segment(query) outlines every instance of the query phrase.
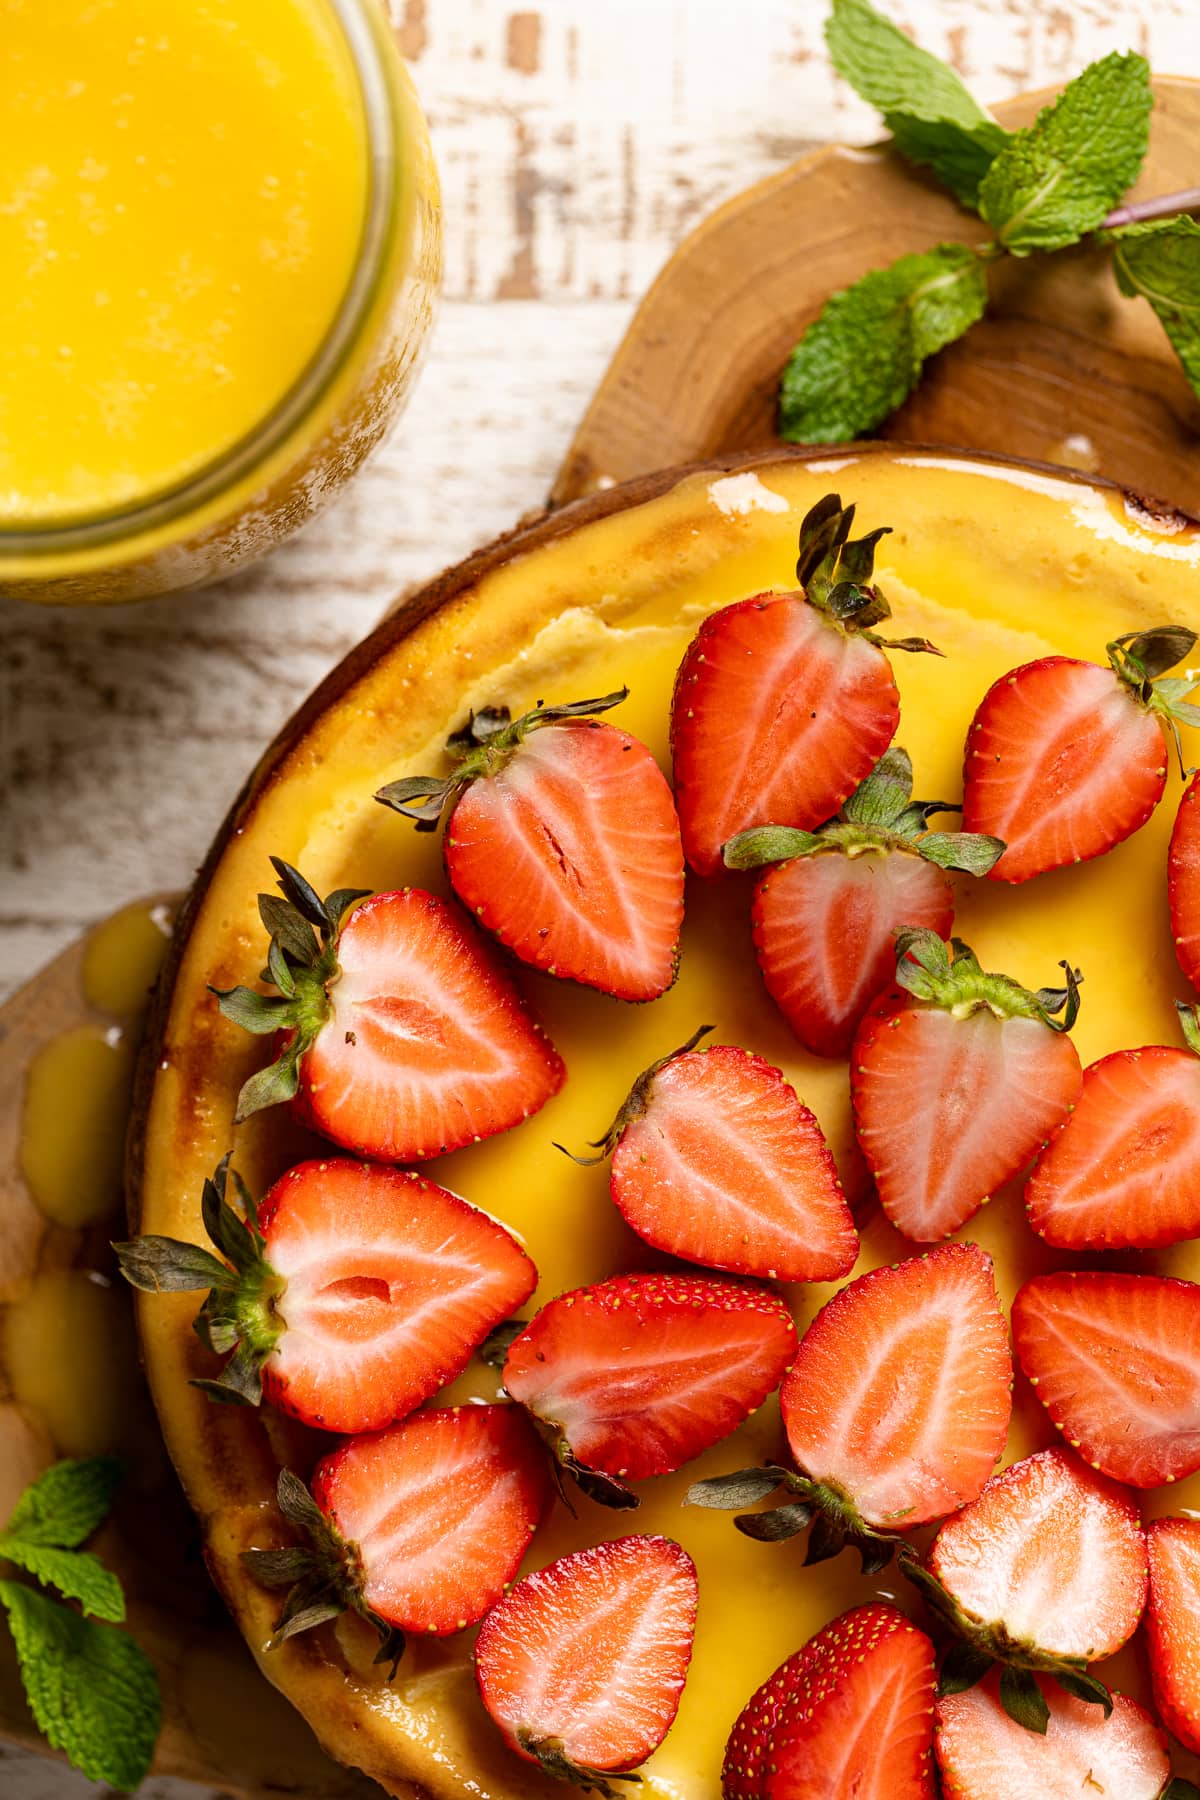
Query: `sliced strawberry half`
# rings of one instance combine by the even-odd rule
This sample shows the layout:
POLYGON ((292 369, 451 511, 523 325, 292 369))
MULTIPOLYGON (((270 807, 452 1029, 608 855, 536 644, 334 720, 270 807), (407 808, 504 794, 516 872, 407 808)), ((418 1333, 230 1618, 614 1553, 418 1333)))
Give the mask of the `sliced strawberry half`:
POLYGON ((659 1746, 675 1718, 690 1662, 696 1619, 697 1585, 694 1564, 678 1543, 660 1536, 629 1536, 578 1551, 527 1577, 493 1608, 482 1625, 475 1650, 476 1679, 484 1705, 512 1750, 556 1776, 614 1800, 617 1792, 603 1776, 633 1769, 659 1746))
POLYGON ((1153 1521, 1146 1530, 1149 1568, 1149 1598, 1146 1633, 1155 1702, 1166 1726, 1187 1746, 1200 1754, 1200 1520, 1189 1518, 1166 1518, 1153 1521))
POLYGON ((243 1183, 235 1176, 244 1216, 227 1204, 228 1157, 204 1188, 203 1220, 221 1259, 194 1244, 148 1236, 115 1247, 126 1279, 146 1292, 211 1290, 195 1326, 211 1351, 232 1355, 219 1378, 194 1383, 218 1399, 256 1404, 260 1398, 316 1427, 342 1432, 374 1430, 412 1411, 464 1368, 477 1345, 533 1293, 538 1271, 504 1226, 416 1173, 343 1159, 303 1162, 277 1181, 257 1211, 243 1183))
POLYGON ((1177 1005, 1188 1048, 1157 1046, 1112 1053, 1087 1068, 1076 1107, 1039 1157, 1024 1190, 1026 1209, 1033 1229, 1057 1247, 1096 1250, 1161 1246, 1200 1236, 1200 1007, 1177 1005))
POLYGON ((346 1149, 385 1161, 423 1160, 515 1126, 542 1106, 565 1079, 562 1061, 534 1022, 507 976, 441 898, 412 888, 365 898, 360 891, 342 890, 322 901, 294 868, 272 858, 284 897, 260 895, 260 911, 272 939, 265 978, 280 990, 274 998, 243 987, 215 992, 223 1015, 254 1033, 285 1033, 277 1061, 248 1079, 239 1096, 237 1119, 282 1101, 294 1100, 304 1121, 346 1149))
POLYGON ((1171 839, 1168 866, 1168 889, 1172 931, 1180 967, 1194 988, 1200 990, 1200 771, 1190 781, 1181 801, 1171 839))
MULTIPOLYGON (((1115 1653, 1135 1632, 1146 1602, 1146 1547, 1138 1513, 1127 1494, 1065 1450, 1049 1449, 1017 1462, 987 1483, 978 1497, 943 1524, 931 1548, 927 1564, 934 1583, 922 1579, 919 1585, 973 1655, 957 1659, 966 1674, 980 1673, 991 1659, 1013 1665, 1007 1684, 1031 1689, 1030 1669, 1064 1676, 1078 1699, 1090 1690, 1079 1684, 1089 1663, 1115 1653)), ((1098 1681, 1090 1691, 1093 1702, 1106 1705, 1108 1692, 1098 1681)))
POLYGON ((306 1546, 243 1552, 243 1561, 263 1586, 290 1589, 271 1646, 351 1609, 375 1625, 384 1641, 378 1660, 398 1660, 407 1632, 446 1636, 475 1622, 498 1600, 517 1568, 554 1495, 546 1453, 519 1409, 492 1404, 421 1412, 379 1433, 351 1438, 318 1465, 310 1492, 294 1473, 282 1470, 277 1488, 280 1511, 308 1539, 306 1546))
POLYGON ((628 1223, 647 1242, 666 1253, 732 1273, 789 1281, 831 1280, 849 1273, 858 1254, 858 1238, 832 1155, 818 1123, 777 1068, 735 1045, 695 1048, 711 1027, 703 1027, 682 1049, 652 1065, 638 1079, 606 1137, 593 1146, 612 1156, 610 1194, 628 1223))
POLYGON ((1064 964, 1066 988, 1032 993, 1005 976, 985 973, 968 947, 956 939, 949 947, 931 931, 903 932, 897 941, 896 988, 872 1005, 857 1033, 851 1056, 851 1091, 856 1134, 887 1216, 904 1235, 921 1243, 946 1238, 966 1222, 1003 1182, 1019 1172, 1067 1116, 1082 1088, 1082 1072, 1075 1046, 1066 1035, 1078 1011, 1077 973, 1064 964))
POLYGON ((820 1056, 845 1057, 868 1004, 893 980, 899 931, 924 927, 945 938, 953 923, 954 897, 948 869, 984 875, 1004 850, 1001 840, 928 830, 930 813, 956 809, 948 803, 912 801, 912 766, 906 750, 893 745, 844 805, 836 820, 812 832, 770 825, 743 832, 724 846, 724 862, 733 869, 767 867, 756 888, 752 912, 754 947, 767 989, 805 1049, 820 1056))
POLYGON ((757 1285, 694 1275, 622 1275, 549 1301, 511 1344, 504 1369, 504 1388, 549 1428, 559 1460, 599 1498, 616 1505, 637 1505, 623 1483, 671 1473, 736 1429, 778 1385, 796 1350, 796 1332, 790 1313, 779 1297, 757 1285))
POLYGON ((450 808, 444 851, 448 879, 472 915, 520 959, 545 972, 583 983, 627 1000, 646 1001, 660 996, 674 981, 683 911, 684 869, 679 825, 669 785, 644 743, 592 716, 625 700, 627 689, 603 697, 538 709, 512 722, 506 707, 475 713, 447 747, 457 764, 449 777, 410 777, 388 784, 376 797, 425 829, 434 829, 444 809, 450 808))
POLYGON ((935 1650, 929 1638, 893 1606, 875 1603, 854 1608, 831 1622, 779 1668, 754 1695, 737 1719, 727 1744, 722 1772, 722 1800, 828 1800, 851 1795, 856 1800, 935 1800, 932 1760, 935 1650))
POLYGON ((778 1467, 749 1470, 695 1484, 687 1498, 694 1504, 732 1508, 751 1504, 781 1487, 791 1496, 773 1511, 743 1514, 733 1521, 744 1534, 767 1541, 783 1540, 813 1522, 807 1560, 817 1562, 853 1544, 869 1572, 886 1565, 902 1532, 945 1515, 978 1495, 1005 1444, 1011 1409, 1012 1364, 989 1257, 974 1244, 955 1244, 857 1278, 832 1298, 811 1323, 781 1390, 781 1407, 789 1445, 799 1475, 778 1467))
POLYGON ((970 1690, 941 1696, 936 1709, 936 1753, 941 1772, 943 1800, 1084 1800, 1090 1796, 1107 1796, 1114 1800, 1159 1800, 1171 1776, 1165 1737, 1143 1707, 1124 1695, 1114 1694, 1112 1714, 1106 1718, 1102 1709, 1060 1691, 1043 1677, 1035 1678, 1049 1715, 1044 1735, 1023 1727, 1006 1713, 1000 1701, 1000 1678, 994 1674, 970 1690))
POLYGON ((1114 1479, 1136 1487, 1154 1487, 1200 1470, 1200 1285, 1173 1278, 1106 1272, 1066 1272, 1033 1277, 1018 1293, 1011 1309, 1016 1355, 1056 1427, 1087 1462, 1114 1479))
POLYGON ((1183 698, 1194 685, 1188 678, 1163 678, 1194 646, 1197 635, 1184 627, 1170 626, 1124 636, 1108 645, 1110 667, 1061 656, 1045 658, 1010 671, 989 688, 969 729, 965 753, 963 828, 1000 837, 1008 847, 991 872, 992 880, 1014 882, 1101 855, 1142 827, 1158 804, 1165 786, 1170 731, 1178 744, 1177 722, 1200 723, 1200 711, 1183 698))
POLYGON ((854 510, 830 494, 814 507, 802 524, 797 572, 800 592, 765 592, 727 607, 707 618, 680 665, 673 696, 671 730, 677 802, 687 862, 703 876, 722 872, 722 846, 738 832, 767 822, 810 829, 828 820, 867 775, 895 734, 899 720, 899 697, 884 647, 930 651, 925 640, 882 640, 870 628, 891 615, 887 601, 871 582, 875 546, 887 527, 850 542, 854 510))

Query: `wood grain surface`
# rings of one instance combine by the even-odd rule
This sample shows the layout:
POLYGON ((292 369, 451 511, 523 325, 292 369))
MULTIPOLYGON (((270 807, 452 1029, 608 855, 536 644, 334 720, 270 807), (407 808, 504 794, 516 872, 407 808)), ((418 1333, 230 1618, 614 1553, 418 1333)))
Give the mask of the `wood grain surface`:
MULTIPOLYGON (((430 120, 446 193, 447 291, 429 362, 413 405, 389 444, 329 513, 265 563, 208 592, 98 614, 40 611, 0 601, 0 817, 7 854, 0 892, 0 994, 12 990, 92 922, 139 892, 186 885, 245 770, 301 698, 402 591, 542 504, 583 412, 645 290, 670 251, 710 210, 830 139, 864 146, 879 134, 874 115, 830 75, 820 39, 825 0, 679 0, 552 0, 523 10, 496 0, 404 0, 393 9, 430 120)), ((1200 6, 1183 0, 896 0, 891 13, 960 70, 986 103, 1063 79, 1109 48, 1140 48, 1158 70, 1200 77, 1200 6)), ((65 1800, 94 1790, 62 1767, 0 1749, 0 1789, 7 1800, 65 1800)), ((215 1790, 154 1780, 145 1800, 182 1800, 215 1790)))

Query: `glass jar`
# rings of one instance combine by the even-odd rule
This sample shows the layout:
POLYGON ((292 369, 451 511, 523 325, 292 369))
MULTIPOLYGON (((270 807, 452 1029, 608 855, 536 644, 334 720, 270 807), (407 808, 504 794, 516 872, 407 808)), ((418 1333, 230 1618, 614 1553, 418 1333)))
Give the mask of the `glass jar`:
POLYGON ((38 0, 0 0, 0 150, 0 250, 7 230, 21 278, 0 301, 0 594, 43 602, 113 602, 201 585, 268 551, 332 499, 386 432, 408 394, 428 332, 440 270, 440 195, 427 130, 381 0, 79 0, 77 20, 38 0))

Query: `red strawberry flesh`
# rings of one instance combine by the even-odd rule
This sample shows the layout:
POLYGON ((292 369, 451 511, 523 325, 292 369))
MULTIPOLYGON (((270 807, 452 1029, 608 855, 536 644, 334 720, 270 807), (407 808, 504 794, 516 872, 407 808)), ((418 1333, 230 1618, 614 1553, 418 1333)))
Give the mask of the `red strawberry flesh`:
POLYGON ((1002 1637, 1053 1655, 1093 1660, 1113 1654, 1131 1637, 1141 1617, 1146 1595, 1146 1548, 1137 1512, 1126 1493, 1063 1450, 1049 1449, 1013 1465, 988 1483, 978 1498, 944 1523, 932 1547, 928 1565, 963 1611, 1002 1637))
POLYGON ((1035 1017, 998 1017, 987 1007, 960 1018, 948 1011, 892 997, 873 1005, 860 1027, 851 1055, 851 1085, 857 1139, 875 1180, 881 1204, 896 1228, 917 1242, 936 1241, 953 1233, 1008 1179, 1019 1172, 1067 1115, 1082 1089, 1082 1070, 1072 1041, 1035 1017))
POLYGON ((475 917, 523 962, 630 1000, 651 1000, 673 982, 683 907, 683 858, 678 823, 669 786, 647 748, 622 730, 593 719, 566 720, 530 731, 496 773, 473 781, 455 805, 445 843, 445 863, 454 888, 475 917))
POLYGON ((767 871, 757 885, 752 915, 755 951, 768 991, 804 1047, 819 1056, 846 1057, 856 1029, 872 1000, 891 982, 895 968, 895 936, 901 928, 926 927, 945 937, 953 923, 953 892, 945 872, 915 854, 889 850, 850 857, 839 853, 822 853, 785 862, 767 871))
POLYGON ((347 1148, 388 1161, 420 1161, 519 1124, 560 1088, 564 1074, 561 1060, 533 1022, 509 978, 442 900, 417 888, 375 895, 354 910, 337 939, 339 977, 329 986, 330 1016, 301 1064, 301 1114, 326 1136, 347 1148))
POLYGON ((1187 1746, 1200 1754, 1200 1519, 1168 1518, 1153 1521, 1147 1529, 1149 1569, 1149 1601, 1146 1633, 1155 1702, 1166 1726, 1187 1746))
POLYGON ((944 1800, 1083 1800, 1092 1794, 1118 1800, 1157 1800, 1171 1775, 1165 1739, 1147 1712, 1128 1696, 1115 1694, 1112 1716, 1106 1720, 1100 1706, 1064 1694, 1052 1680, 1036 1678, 1051 1712, 1045 1737, 1013 1721, 1000 1706, 998 1674, 992 1672, 978 1685, 962 1693, 943 1696, 937 1702, 936 1748, 944 1800))
POLYGON ((830 1280, 850 1273, 859 1243, 831 1153, 815 1119, 775 1067, 735 1046, 720 1045, 674 1057, 655 1073, 643 1111, 627 1125, 612 1155, 611 1196, 635 1232, 660 1250, 712 1268, 784 1281, 830 1280))
POLYGON ((452 1633, 479 1619, 498 1599, 515 1574, 536 1529, 552 1501, 553 1485, 544 1449, 519 1409, 507 1406, 472 1406, 421 1412, 380 1433, 353 1438, 320 1463, 313 1480, 313 1497, 356 1550, 361 1564, 363 1600, 372 1612, 403 1630, 439 1635, 452 1633))
POLYGON ((932 1642, 893 1606, 873 1603, 853 1609, 830 1623, 776 1671, 745 1706, 728 1739, 722 1773, 723 1800, 827 1800, 850 1795, 857 1800, 933 1800, 932 1750, 935 1658, 932 1642))
POLYGON ((976 1496, 991 1473, 1005 1441, 1011 1408, 1011 1368, 1007 1331, 998 1306, 990 1258, 972 1244, 955 1244, 857 1278, 831 1300, 808 1328, 780 1396, 789 1445, 800 1470, 813 1480, 841 1491, 866 1523, 884 1530, 904 1530, 944 1515, 976 1496))
POLYGON ((1064 657, 1050 657, 1009 672, 988 689, 967 735, 963 830, 1002 837, 1008 848, 989 874, 993 881, 1021 882, 1044 871, 1083 861, 1104 853, 1146 823, 1162 795, 1167 769, 1167 747, 1162 726, 1108 667, 1064 657))
POLYGON ((1200 1058, 1186 1049, 1154 1046, 1107 1055, 1084 1071, 1082 1092, 1073 1112, 1038 1159, 1024 1190, 1030 1225, 1050 1243, 1063 1248, 1104 1250, 1165 1245, 1200 1235, 1200 1058))
POLYGON ((677 802, 687 862, 702 876, 722 872, 721 846, 739 831, 768 822, 810 829, 830 818, 865 777, 896 734, 900 700, 885 653, 860 635, 842 630, 798 594, 768 593, 743 600, 708 617, 687 652, 676 677, 671 726, 677 802))
POLYGON ((695 1275, 649 1274, 623 1276, 560 1296, 544 1307, 510 1347, 504 1373, 506 1391, 561 1434, 577 1462, 620 1479, 638 1480, 671 1472, 735 1430, 779 1383, 796 1350, 795 1327, 783 1302, 767 1290, 751 1284, 695 1275))
POLYGON ((538 1278, 532 1261, 501 1224, 421 1176, 388 1167, 333 1159, 300 1164, 280 1179, 263 1202, 259 1217, 271 1266, 287 1285, 276 1306, 285 1328, 263 1369, 264 1391, 275 1406, 328 1429, 349 1432, 375 1429, 411 1411, 464 1368, 477 1344, 531 1294, 538 1278))
POLYGON ((1171 839, 1168 866, 1168 886, 1172 932, 1180 967, 1194 988, 1200 991, 1200 771, 1192 777, 1181 801, 1171 839))
POLYGON ((548 1747, 577 1768, 615 1771, 632 1769, 655 1750, 674 1721, 687 1672, 695 1627, 697 1586, 694 1565, 679 1545, 661 1536, 633 1536, 605 1542, 571 1554, 526 1578, 492 1609, 480 1630, 476 1648, 476 1675, 483 1702, 511 1748, 530 1760, 537 1760, 537 1747, 548 1747))
POLYGON ((1136 1487, 1153 1487, 1200 1470, 1200 1285, 1165 1277, 1111 1272, 1063 1273, 1034 1277, 1018 1292, 1012 1309, 1014 1340, 1018 1358, 1057 1428, 1086 1461, 1114 1479, 1136 1487))

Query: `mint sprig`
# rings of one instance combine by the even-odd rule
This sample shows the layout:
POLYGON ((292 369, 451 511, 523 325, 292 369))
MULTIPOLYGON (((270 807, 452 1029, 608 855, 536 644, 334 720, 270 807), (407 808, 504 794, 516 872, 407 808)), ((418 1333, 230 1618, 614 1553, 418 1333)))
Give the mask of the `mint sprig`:
POLYGON ((125 1619, 125 1601, 119 1580, 92 1553, 78 1548, 105 1518, 122 1475, 121 1465, 109 1458, 57 1462, 24 1492, 0 1536, 0 1560, 15 1566, 78 1605, 78 1611, 21 1580, 0 1579, 0 1602, 12 1633, 22 1682, 38 1730, 87 1777, 125 1791, 136 1788, 149 1770, 161 1723, 161 1702, 155 1669, 128 1633, 114 1628, 125 1619))
POLYGON ((879 109, 901 152, 912 162, 928 167, 965 204, 974 206, 981 180, 1009 137, 1005 130, 981 108, 952 69, 913 42, 865 0, 835 0, 824 33, 833 64, 861 96, 879 109))
POLYGON ((979 188, 979 212, 995 231, 1000 245, 1017 256, 1066 247, 1097 228, 1138 175, 1147 149, 1151 99, 1148 64, 1142 56, 1113 54, 1089 66, 1029 128, 1015 133, 997 155, 979 188))
POLYGON ((825 34, 834 66, 883 116, 898 151, 942 180, 963 206, 979 213, 996 235, 991 243, 943 243, 868 274, 831 298, 791 354, 780 383, 780 436, 797 443, 845 442, 874 429, 909 397, 929 356, 964 334, 987 310, 987 266, 1007 256, 1052 252, 1092 236, 1112 247, 1115 278, 1124 295, 1147 298, 1161 319, 1193 389, 1200 395, 1200 230, 1178 207, 1196 201, 1196 191, 1124 207, 1117 203, 1139 174, 1147 146, 1152 99, 1147 61, 1137 54, 1112 53, 1089 66, 1024 130, 1007 133, 978 105, 953 70, 913 43, 867 0, 833 0, 825 34))
POLYGON ((853 437, 897 409, 914 389, 926 358, 960 336, 983 315, 987 302, 986 275, 980 257, 965 245, 943 244, 926 253, 907 256, 834 295, 792 353, 783 376, 780 398, 781 435, 796 442, 834 442, 853 437))

